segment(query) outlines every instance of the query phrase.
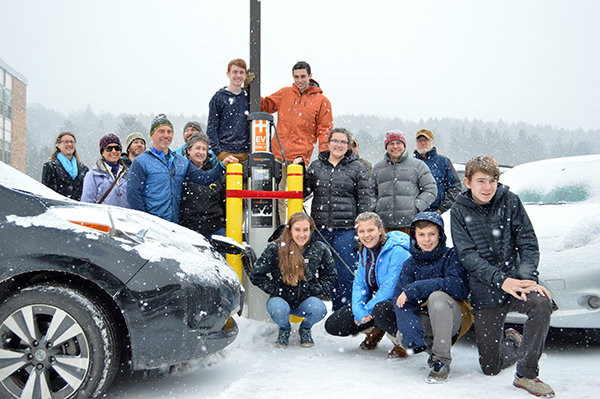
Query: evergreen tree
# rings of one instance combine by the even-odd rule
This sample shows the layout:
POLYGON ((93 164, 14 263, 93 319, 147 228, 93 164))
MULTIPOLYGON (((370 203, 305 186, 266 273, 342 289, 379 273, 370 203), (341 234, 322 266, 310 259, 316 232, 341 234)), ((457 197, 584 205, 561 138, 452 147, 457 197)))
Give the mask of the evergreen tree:
POLYGON ((136 117, 129 115, 124 115, 121 122, 117 127, 115 132, 123 141, 129 134, 137 132, 144 134, 148 130, 136 117))

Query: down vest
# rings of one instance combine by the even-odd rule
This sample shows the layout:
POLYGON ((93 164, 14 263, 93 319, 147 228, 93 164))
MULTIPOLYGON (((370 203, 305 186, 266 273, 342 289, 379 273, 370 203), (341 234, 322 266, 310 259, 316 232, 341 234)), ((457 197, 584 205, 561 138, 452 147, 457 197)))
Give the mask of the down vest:
POLYGON ((373 210, 373 200, 370 192, 366 169, 358 160, 352 150, 348 150, 345 155, 335 167, 328 161, 330 152, 326 151, 319 154, 318 160, 312 163, 305 174, 305 197, 314 192, 314 197, 312 201, 311 213, 317 228, 348 229, 354 229, 354 221, 358 214, 373 210))
POLYGON ((385 228, 402 228, 409 227, 415 215, 426 210, 429 205, 437 198, 437 188, 435 180, 426 164, 422 161, 408 156, 408 151, 405 151, 400 158, 399 162, 395 163, 391 161, 389 154, 385 154, 384 159, 376 164, 371 171, 370 178, 371 191, 377 200, 375 211, 381 218, 385 228))
MULTIPOLYGON (((331 104, 316 81, 311 79, 309 86, 302 94, 294 83, 291 87, 285 87, 270 96, 261 99, 261 111, 269 113, 277 112, 277 129, 287 161, 292 161, 299 156, 303 156, 304 163, 309 164, 315 143, 319 142, 319 152, 327 150, 327 140, 329 132, 333 126, 331 104)), ((277 159, 282 160, 281 150, 277 141, 272 139, 272 151, 277 159)))
POLYGON ((506 185, 499 184, 487 214, 484 207, 475 203, 469 190, 463 191, 458 197, 451 210, 451 227, 453 242, 460 260, 468 273, 471 292, 471 301, 475 309, 499 307, 503 305, 510 295, 500 288, 507 278, 538 280, 539 249, 536 235, 524 207, 516 194, 512 193, 506 185))
POLYGON ((186 158, 171 151, 172 157, 168 165, 151 150, 147 150, 134 159, 129 174, 127 196, 130 208, 149 213, 176 224, 179 218, 183 184, 186 179, 199 184, 207 185, 218 179, 226 170, 219 161, 218 166, 209 171, 205 172, 197 168, 186 158))
POLYGON ((283 283, 279 262, 278 252, 280 247, 280 241, 270 243, 265 249, 250 272, 250 280, 257 286, 271 297, 280 297, 287 301, 292 309, 296 309, 303 301, 312 296, 319 296, 329 291, 328 287, 334 283, 337 276, 335 265, 331 252, 326 244, 311 237, 302 254, 306 262, 305 279, 294 286, 283 283))

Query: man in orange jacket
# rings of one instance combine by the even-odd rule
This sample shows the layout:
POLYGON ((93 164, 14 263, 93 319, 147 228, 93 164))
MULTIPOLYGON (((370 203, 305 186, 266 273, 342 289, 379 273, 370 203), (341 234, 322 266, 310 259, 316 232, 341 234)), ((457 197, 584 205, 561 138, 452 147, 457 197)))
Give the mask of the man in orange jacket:
MULTIPOLYGON (((333 126, 333 119, 330 101, 323 95, 323 91, 312 77, 310 65, 306 62, 300 60, 292 68, 294 83, 291 87, 285 87, 273 94, 261 99, 261 111, 268 113, 277 113, 277 130, 285 156, 289 163, 300 157, 308 167, 314 147, 318 139, 320 152, 327 150, 327 140, 329 132, 333 126)), ((273 153, 277 159, 283 163, 283 155, 277 139, 273 137, 271 141, 273 153)), ((285 201, 279 201, 280 222, 286 222, 285 201)), ((284 167, 284 175, 278 190, 286 190, 286 171, 284 167)))

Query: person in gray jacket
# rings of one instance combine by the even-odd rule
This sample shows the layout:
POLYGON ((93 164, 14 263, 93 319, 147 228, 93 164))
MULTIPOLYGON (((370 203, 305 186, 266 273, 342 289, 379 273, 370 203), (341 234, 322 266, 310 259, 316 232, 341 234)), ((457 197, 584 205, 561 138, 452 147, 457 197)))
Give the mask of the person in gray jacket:
POLYGON ((406 149, 406 138, 400 130, 392 130, 386 133, 385 144, 386 153, 383 160, 374 165, 369 178, 371 190, 377 201, 375 211, 382 220, 386 231, 399 230, 408 234, 411 223, 415 215, 423 211, 432 204, 437 197, 437 187, 436 182, 429 168, 423 161, 410 157, 406 149))

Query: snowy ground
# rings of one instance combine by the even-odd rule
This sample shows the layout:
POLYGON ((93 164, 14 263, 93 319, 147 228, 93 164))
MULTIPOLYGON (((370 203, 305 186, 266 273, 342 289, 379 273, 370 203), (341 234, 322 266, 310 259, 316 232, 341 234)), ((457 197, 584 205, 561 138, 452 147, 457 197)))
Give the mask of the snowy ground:
MULTIPOLYGON (((447 384, 431 385, 424 382, 429 370, 426 366, 427 355, 423 353, 402 361, 391 362, 385 357, 393 345, 386 337, 376 351, 362 351, 358 347, 364 336, 343 338, 330 336, 325 333, 322 322, 313 327, 313 335, 316 345, 312 348, 301 348, 295 324, 288 349, 276 349, 274 345, 278 329, 271 322, 259 322, 242 317, 237 319, 241 331, 235 342, 223 351, 180 368, 165 376, 145 376, 141 373, 122 372, 116 379, 107 393, 107 398, 176 398, 185 399, 222 398, 251 399, 287 398, 362 398, 369 397, 410 399, 415 398, 442 397, 446 399, 485 398, 487 399, 535 398, 529 394, 512 386, 514 371, 512 367, 493 377, 483 375, 478 365, 476 348, 472 332, 463 337, 453 348, 452 376, 447 384)), ((552 330, 546 345, 545 352, 540 362, 541 372, 540 378, 551 385, 559 398, 597 398, 600 387, 597 364, 600 359, 600 339, 586 343, 583 334, 567 334, 552 330)))

